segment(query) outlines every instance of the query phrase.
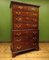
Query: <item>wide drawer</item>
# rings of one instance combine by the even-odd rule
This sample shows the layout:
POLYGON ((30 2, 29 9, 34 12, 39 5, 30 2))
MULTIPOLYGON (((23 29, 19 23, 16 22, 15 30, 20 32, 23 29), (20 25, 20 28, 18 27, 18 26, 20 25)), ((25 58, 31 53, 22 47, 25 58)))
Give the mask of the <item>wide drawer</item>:
POLYGON ((17 23, 13 24, 13 29, 38 29, 38 24, 37 24, 33 23, 35 24, 27 23, 18 23, 16 24, 17 23))
POLYGON ((32 41, 33 43, 38 42, 38 36, 31 36, 33 37, 26 36, 21 36, 23 37, 19 36, 20 37, 15 36, 17 37, 13 36, 13 41, 17 43, 22 43, 32 41))
POLYGON ((36 18, 32 17, 32 18, 19 16, 15 16, 12 18, 14 18, 13 22, 16 23, 28 23, 35 24, 33 23, 38 24, 38 18, 36 18))
POLYGON ((14 30, 16 31, 12 31, 12 36, 14 40, 22 41, 23 39, 23 41, 31 39, 36 40, 38 39, 39 35, 39 31, 37 30, 14 30))
POLYGON ((13 14, 14 16, 18 16, 27 17, 33 17, 37 18, 38 16, 38 14, 33 12, 31 12, 25 11, 27 12, 23 11, 14 11, 13 14))

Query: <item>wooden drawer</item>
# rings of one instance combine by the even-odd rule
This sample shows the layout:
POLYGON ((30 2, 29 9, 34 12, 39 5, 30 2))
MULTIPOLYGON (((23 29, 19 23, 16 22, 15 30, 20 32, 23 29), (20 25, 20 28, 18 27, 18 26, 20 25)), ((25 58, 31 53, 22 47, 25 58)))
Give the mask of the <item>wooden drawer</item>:
POLYGON ((25 11, 27 12, 23 11, 14 11, 13 14, 14 16, 18 16, 27 17, 33 17, 37 18, 38 16, 38 14, 33 12, 31 12, 25 11))
POLYGON ((33 35, 36 35, 40 32, 38 30, 33 30, 33 35))
POLYGON ((32 41, 34 43, 38 42, 38 37, 36 36, 28 37, 30 36, 24 36, 20 37, 22 36, 16 37, 18 36, 13 36, 13 41, 18 43, 22 43, 32 41))
POLYGON ((38 37, 39 31, 37 30, 17 30, 12 32, 12 36, 14 37, 14 41, 16 39, 20 40, 18 39, 23 39, 21 40, 26 39, 34 39, 32 40, 37 39, 38 39, 38 37), (36 39, 36 37, 37 37, 37 38, 36 39))
POLYGON ((37 19, 39 18, 36 18, 32 17, 32 18, 19 16, 15 17, 14 15, 14 21, 12 22, 17 23, 28 23, 35 24, 33 23, 38 24, 38 20, 37 19))
POLYGON ((28 31, 21 30, 17 30, 12 32, 13 35, 18 37, 21 36, 27 36, 28 35, 28 31))
POLYGON ((21 40, 25 39, 29 39, 33 37, 33 33, 32 30, 28 30, 20 31, 21 30, 12 32, 12 36, 13 36, 17 39, 23 39, 21 40))
POLYGON ((13 5, 13 10, 25 11, 29 11, 28 12, 30 11, 38 13, 39 9, 37 7, 33 7, 21 5, 13 5))
POLYGON ((26 23, 28 24, 22 23, 18 23, 13 25, 13 29, 15 30, 18 29, 16 30, 21 29, 38 29, 38 25, 36 24, 32 24, 26 23))

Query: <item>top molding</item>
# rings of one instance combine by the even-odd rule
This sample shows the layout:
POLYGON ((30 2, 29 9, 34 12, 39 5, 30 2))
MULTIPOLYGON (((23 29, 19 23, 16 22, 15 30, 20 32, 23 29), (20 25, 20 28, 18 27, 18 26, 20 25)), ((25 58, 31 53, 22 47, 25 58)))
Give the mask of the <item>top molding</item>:
POLYGON ((12 5, 15 4, 24 5, 29 6, 40 7, 40 6, 30 4, 26 3, 19 2, 13 1, 11 1, 10 5, 10 9, 12 5))

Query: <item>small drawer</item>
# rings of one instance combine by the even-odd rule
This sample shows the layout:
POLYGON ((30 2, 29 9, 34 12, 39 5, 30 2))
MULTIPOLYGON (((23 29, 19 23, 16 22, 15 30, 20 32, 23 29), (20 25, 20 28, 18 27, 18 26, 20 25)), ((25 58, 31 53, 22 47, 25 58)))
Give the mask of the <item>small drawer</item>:
POLYGON ((22 39, 16 39, 17 42, 21 42, 22 39))
POLYGON ((36 7, 32 7, 31 10, 37 13, 39 12, 39 9, 36 7))
POLYGON ((33 11, 37 13, 38 13, 39 9, 36 7, 27 6, 21 5, 13 5, 13 10, 14 10, 18 11, 16 10, 23 11, 29 11, 27 12, 32 11, 33 13, 33 11))
POLYGON ((15 30, 17 31, 13 31, 12 34, 16 37, 21 37, 19 36, 23 37, 21 36, 27 36, 28 35, 28 31, 22 30, 15 30))
POLYGON ((24 42, 28 40, 28 36, 22 36, 16 37, 18 36, 15 37, 14 35, 13 40, 16 42, 24 42))
POLYGON ((15 48, 20 49, 21 49, 21 46, 18 46, 15 48))
POLYGON ((13 10, 19 11, 17 10, 22 11, 24 10, 23 7, 25 6, 19 5, 13 5, 13 10))
POLYGON ((36 36, 31 36, 33 37, 28 37, 28 40, 33 43, 37 42, 38 41, 38 37, 36 36))
POLYGON ((38 39, 39 35, 39 31, 37 30, 38 31, 33 31, 33 37, 37 37, 38 39))

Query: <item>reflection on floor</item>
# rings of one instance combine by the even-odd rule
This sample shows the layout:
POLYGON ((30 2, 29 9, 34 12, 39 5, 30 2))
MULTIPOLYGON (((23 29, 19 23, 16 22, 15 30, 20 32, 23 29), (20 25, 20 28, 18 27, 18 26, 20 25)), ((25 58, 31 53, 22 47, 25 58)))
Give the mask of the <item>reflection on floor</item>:
POLYGON ((39 43, 39 49, 40 47, 39 51, 34 51, 26 53, 19 55, 14 58, 12 58, 12 56, 10 48, 11 43, 0 43, 0 60, 49 60, 49 43, 39 43))

